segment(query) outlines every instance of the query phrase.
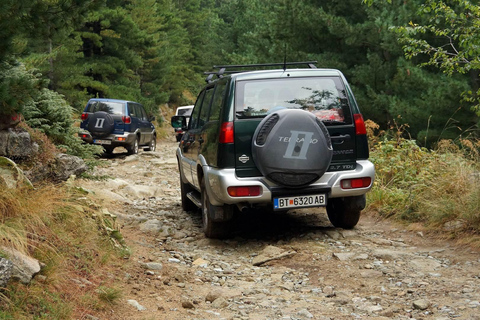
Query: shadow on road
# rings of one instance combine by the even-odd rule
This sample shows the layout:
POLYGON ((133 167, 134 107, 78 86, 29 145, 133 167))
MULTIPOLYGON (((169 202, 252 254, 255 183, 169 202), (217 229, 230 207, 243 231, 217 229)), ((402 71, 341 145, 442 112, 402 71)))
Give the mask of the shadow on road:
MULTIPOLYGON (((301 237, 310 232, 323 232, 335 229, 330 223, 323 209, 315 208, 311 209, 292 210, 287 212, 274 212, 267 210, 250 210, 246 212, 238 214, 234 219, 232 233, 230 238, 240 238, 245 240, 258 241, 269 241, 274 242, 282 240, 287 241, 290 239, 301 237)), ((198 211, 192 214, 195 224, 201 231, 202 223, 200 212, 198 211)))

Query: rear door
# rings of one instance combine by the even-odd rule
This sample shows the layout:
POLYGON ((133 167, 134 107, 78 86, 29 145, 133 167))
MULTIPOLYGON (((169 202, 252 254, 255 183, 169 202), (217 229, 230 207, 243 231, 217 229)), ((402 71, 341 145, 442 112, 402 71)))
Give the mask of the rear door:
POLYGON ((144 145, 148 144, 151 141, 153 133, 154 126, 153 125, 149 120, 147 114, 145 110, 141 104, 137 104, 137 108, 139 109, 140 118, 139 125, 140 123, 141 139, 141 144, 144 145))
POLYGON ((343 80, 340 76, 319 76, 317 77, 297 77, 238 81, 236 87, 235 106, 236 114, 235 127, 235 150, 236 172, 239 177, 249 177, 261 175, 252 159, 252 140, 256 127, 267 114, 283 108, 305 110, 311 112, 325 124, 332 139, 333 151, 333 156, 329 170, 333 171, 354 169, 356 163, 355 132, 350 105, 343 80))
MULTIPOLYGON (((90 100, 87 105, 85 111, 91 115, 97 112, 101 111, 109 113, 113 117, 114 122, 113 134, 122 134, 126 130, 124 122, 122 120, 122 116, 126 114, 126 106, 125 102, 121 101, 97 100, 90 100)), ((86 129, 88 127, 89 119, 85 120, 82 127, 86 129)))
POLYGON ((131 122, 127 131, 133 133, 140 129, 140 120, 139 115, 141 118, 141 112, 137 106, 134 102, 128 102, 128 105, 129 115, 131 119, 131 122))

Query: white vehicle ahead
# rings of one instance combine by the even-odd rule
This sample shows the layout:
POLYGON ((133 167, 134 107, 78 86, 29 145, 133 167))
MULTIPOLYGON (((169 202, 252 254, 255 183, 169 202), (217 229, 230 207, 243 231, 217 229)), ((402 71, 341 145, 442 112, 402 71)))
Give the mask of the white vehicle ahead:
MULTIPOLYGON (((175 116, 183 116, 187 117, 187 125, 193 109, 194 105, 190 105, 188 106, 182 106, 177 108, 175 116)), ((185 132, 181 129, 183 128, 175 128, 176 137, 176 141, 179 142, 181 139, 184 133, 185 132)))

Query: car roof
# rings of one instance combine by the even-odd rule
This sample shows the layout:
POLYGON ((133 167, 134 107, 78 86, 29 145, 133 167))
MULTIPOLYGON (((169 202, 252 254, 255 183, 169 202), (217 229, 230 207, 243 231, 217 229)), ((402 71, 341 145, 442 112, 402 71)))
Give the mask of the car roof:
POLYGON ((245 71, 247 72, 235 73, 231 74, 232 79, 241 80, 245 80, 266 79, 271 78, 294 77, 322 76, 344 76, 339 70, 333 69, 323 69, 319 68, 313 69, 308 69, 304 68, 302 69, 291 69, 267 70, 245 71))
POLYGON ((92 98, 88 101, 95 101, 112 102, 127 103, 129 102, 136 103, 138 102, 127 100, 116 99, 102 98, 92 98))

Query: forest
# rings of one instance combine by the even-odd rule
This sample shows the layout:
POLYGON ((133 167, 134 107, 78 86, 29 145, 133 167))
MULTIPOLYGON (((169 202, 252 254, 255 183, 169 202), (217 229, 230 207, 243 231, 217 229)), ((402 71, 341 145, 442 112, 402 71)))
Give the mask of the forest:
POLYGON ((461 137, 478 137, 479 111, 478 105, 480 41, 479 30, 480 7, 470 1, 458 0, 441 1, 421 0, 348 0, 342 1, 282 0, 1 0, 0 8, 0 118, 22 113, 27 124, 44 132, 58 145, 64 146, 70 154, 84 153, 71 136, 72 126, 90 97, 105 97, 140 101, 152 115, 157 113, 160 105, 176 106, 193 103, 204 82, 203 72, 210 70, 214 64, 242 64, 293 61, 317 61, 317 67, 339 69, 344 73, 351 85, 365 118, 377 123, 382 131, 403 125, 405 137, 415 139, 419 145, 431 147, 441 139, 457 139, 461 137))

